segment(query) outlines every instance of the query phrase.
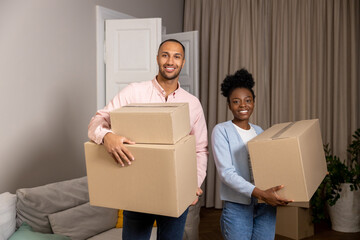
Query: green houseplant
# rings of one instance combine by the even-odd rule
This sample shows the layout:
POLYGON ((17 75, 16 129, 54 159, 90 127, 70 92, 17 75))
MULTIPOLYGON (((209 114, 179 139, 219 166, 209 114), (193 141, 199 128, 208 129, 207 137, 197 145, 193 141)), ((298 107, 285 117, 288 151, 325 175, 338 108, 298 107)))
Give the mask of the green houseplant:
POLYGON ((352 137, 353 139, 347 150, 350 158, 349 164, 346 164, 345 161, 341 161, 339 157, 335 156, 331 151, 327 143, 324 147, 325 155, 329 174, 325 178, 313 196, 310 202, 312 210, 313 223, 318 223, 322 221, 326 221, 330 223, 330 220, 328 210, 328 206, 334 206, 339 199, 342 191, 344 187, 349 187, 351 191, 357 191, 360 187, 360 128, 355 131, 352 137))

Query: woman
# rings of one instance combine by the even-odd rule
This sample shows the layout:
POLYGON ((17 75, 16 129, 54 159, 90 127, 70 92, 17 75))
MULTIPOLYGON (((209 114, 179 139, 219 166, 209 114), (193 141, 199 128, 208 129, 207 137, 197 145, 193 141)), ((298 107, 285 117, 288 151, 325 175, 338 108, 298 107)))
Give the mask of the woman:
POLYGON ((233 120, 221 123, 215 126, 212 133, 212 146, 216 167, 221 180, 220 196, 224 203, 221 219, 221 229, 223 237, 227 240, 248 239, 274 239, 275 233, 276 211, 276 206, 281 205, 285 205, 291 201, 281 198, 275 193, 284 186, 277 186, 266 190, 262 190, 254 186, 254 184, 247 146, 247 142, 263 131, 260 127, 250 123, 249 119, 254 109, 254 105, 255 95, 253 90, 254 82, 252 75, 246 69, 241 69, 234 74, 226 77, 221 85, 222 95, 226 97, 229 108, 233 115, 233 120), (258 199, 266 203, 258 203, 258 199))

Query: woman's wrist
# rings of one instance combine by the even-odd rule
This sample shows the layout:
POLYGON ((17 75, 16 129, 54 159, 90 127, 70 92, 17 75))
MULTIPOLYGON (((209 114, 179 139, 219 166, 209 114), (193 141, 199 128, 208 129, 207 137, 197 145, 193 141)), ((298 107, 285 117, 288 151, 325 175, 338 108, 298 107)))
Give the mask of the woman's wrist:
POLYGON ((260 200, 264 200, 264 191, 263 191, 260 189, 256 187, 255 187, 252 193, 252 196, 260 200))

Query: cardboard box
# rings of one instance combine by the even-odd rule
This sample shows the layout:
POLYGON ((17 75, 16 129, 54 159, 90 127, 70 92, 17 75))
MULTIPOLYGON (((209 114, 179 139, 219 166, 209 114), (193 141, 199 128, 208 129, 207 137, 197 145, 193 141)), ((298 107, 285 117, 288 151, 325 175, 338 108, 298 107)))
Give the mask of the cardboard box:
POLYGON ((277 124, 268 129, 247 143, 248 145, 255 184, 259 188, 264 190, 279 185, 286 186, 278 192, 279 196, 295 201, 289 205, 297 206, 308 207, 308 203, 314 193, 327 173, 327 168, 318 119, 306 120, 296 122, 277 124))
POLYGON ((287 237, 293 239, 301 239, 309 237, 314 235, 314 226, 312 222, 311 212, 309 208, 292 207, 277 207, 276 230, 276 234, 287 237))
POLYGON ((111 123, 111 127, 114 133, 128 138, 137 143, 166 144, 174 144, 182 138, 189 134, 191 129, 190 125, 189 110, 188 103, 152 103, 148 104, 130 104, 110 112, 111 123))
POLYGON ((91 205, 142 212, 175 217, 179 217, 196 198, 197 182, 197 168, 196 159, 195 138, 192 134, 180 140, 174 145, 156 145, 144 144, 126 145, 130 152, 131 151, 135 158, 131 165, 123 167, 117 164, 107 151, 104 146, 89 142, 85 143, 85 152, 90 202, 91 205))

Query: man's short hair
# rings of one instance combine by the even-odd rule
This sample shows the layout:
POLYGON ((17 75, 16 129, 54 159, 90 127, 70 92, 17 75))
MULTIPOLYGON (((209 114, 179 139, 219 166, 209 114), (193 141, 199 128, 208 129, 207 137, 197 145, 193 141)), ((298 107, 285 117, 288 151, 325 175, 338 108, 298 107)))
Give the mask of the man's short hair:
POLYGON ((168 40, 164 40, 159 46, 158 51, 159 54, 159 51, 162 45, 167 42, 175 42, 181 45, 181 46, 183 50, 184 56, 185 58, 185 48, 183 44, 179 41, 175 39, 166 39, 168 40))

